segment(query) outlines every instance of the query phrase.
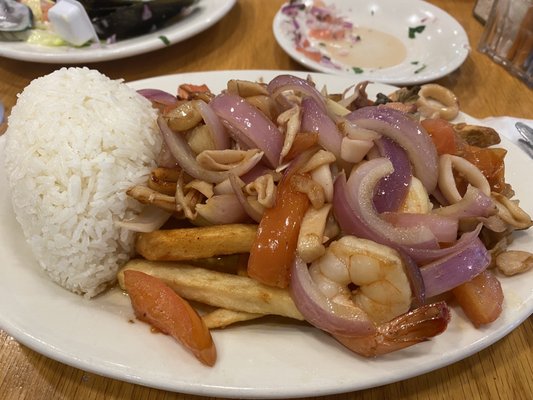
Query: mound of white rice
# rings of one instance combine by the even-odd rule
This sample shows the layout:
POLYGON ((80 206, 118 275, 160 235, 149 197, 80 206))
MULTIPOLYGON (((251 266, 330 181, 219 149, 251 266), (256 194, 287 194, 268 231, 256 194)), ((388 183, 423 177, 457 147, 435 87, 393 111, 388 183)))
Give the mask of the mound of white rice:
POLYGON ((63 68, 48 75, 32 81, 19 96, 9 118, 6 136, 5 161, 14 210, 28 242, 36 258, 53 280, 69 290, 91 297, 103 291, 115 278, 116 272, 133 252, 133 233, 116 226, 115 221, 133 217, 141 206, 126 196, 126 189, 145 181, 161 148, 161 142, 156 123, 156 111, 152 109, 150 102, 120 81, 111 80, 97 71, 84 68, 63 68))

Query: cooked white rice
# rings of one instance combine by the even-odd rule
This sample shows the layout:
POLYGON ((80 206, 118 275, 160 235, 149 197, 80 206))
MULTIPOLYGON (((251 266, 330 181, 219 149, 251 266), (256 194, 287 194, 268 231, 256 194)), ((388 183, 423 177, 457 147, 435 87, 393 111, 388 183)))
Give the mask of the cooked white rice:
POLYGON ((162 144, 156 123, 156 111, 152 109, 150 102, 119 80, 111 80, 97 71, 84 68, 62 68, 48 75, 32 81, 19 96, 9 118, 6 136, 5 161, 15 214, 35 257, 53 280, 69 290, 91 297, 103 291, 115 278, 116 272, 133 252, 133 233, 115 226, 116 221, 131 217, 139 212, 140 206, 126 196, 126 190, 133 185, 144 182, 152 167, 162 144))

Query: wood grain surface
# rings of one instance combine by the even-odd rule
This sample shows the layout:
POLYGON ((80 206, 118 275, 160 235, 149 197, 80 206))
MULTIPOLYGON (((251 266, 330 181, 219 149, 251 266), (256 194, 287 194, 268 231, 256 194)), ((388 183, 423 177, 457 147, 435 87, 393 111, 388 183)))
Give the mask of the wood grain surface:
MULTIPOLYGON (((271 30, 272 18, 283 1, 239 0, 226 17, 209 29, 188 40, 155 52, 119 60, 89 65, 112 78, 123 78, 128 81, 160 75, 183 72, 236 69, 272 69, 305 70, 302 66, 292 61, 277 44, 271 30)), ((507 336, 488 348, 461 361, 427 374, 400 382, 358 392, 320 397, 329 400, 354 399, 447 399, 533 399, 533 316, 527 320, 507 336)), ((106 378, 67 366, 39 354, 20 344, 5 332, 0 330, 0 400, 113 399, 159 400, 194 399, 201 400, 206 398, 162 391, 106 378)), ((457 71, 437 81, 457 93, 463 111, 475 117, 500 116, 506 115, 533 119, 533 90, 475 50, 483 27, 472 15, 474 0, 434 0, 430 2, 440 7, 456 18, 468 33, 472 50, 466 61, 457 71)), ((17 94, 33 79, 57 69, 58 65, 23 62, 0 57, 0 98, 7 110, 15 104, 17 94)))

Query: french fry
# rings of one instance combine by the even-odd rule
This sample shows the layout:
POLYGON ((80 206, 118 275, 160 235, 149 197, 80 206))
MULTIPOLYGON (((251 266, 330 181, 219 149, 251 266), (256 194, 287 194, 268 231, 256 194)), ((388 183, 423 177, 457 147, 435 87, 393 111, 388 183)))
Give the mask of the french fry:
POLYGON ((271 314, 284 316, 299 320, 305 320, 295 305, 287 290, 265 285, 247 277, 213 271, 181 263, 172 262, 150 261, 139 259, 132 259, 119 272, 117 276, 120 285, 124 290, 124 271, 130 269, 137 270, 159 278, 184 298, 217 307, 238 311, 257 314, 271 314))
POLYGON ((202 316, 202 318, 206 326, 210 329, 224 328, 230 325, 235 323, 247 321, 259 318, 265 315, 263 314, 250 313, 241 311, 230 310, 223 308, 219 308, 202 316))
POLYGON ((136 250, 140 255, 149 260, 168 261, 178 261, 193 260, 217 256, 249 252, 256 234, 257 226, 249 224, 231 224, 209 227, 202 227, 162 230, 139 234, 136 241, 136 250))

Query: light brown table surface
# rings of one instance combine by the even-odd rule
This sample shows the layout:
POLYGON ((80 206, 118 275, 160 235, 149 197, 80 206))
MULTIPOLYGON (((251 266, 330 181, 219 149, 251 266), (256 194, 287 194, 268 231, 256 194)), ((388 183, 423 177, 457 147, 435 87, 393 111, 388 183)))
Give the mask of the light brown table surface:
MULTIPOLYGON (((159 75, 183 72, 236 69, 271 69, 304 70, 304 68, 291 60, 276 43, 271 28, 272 18, 283 1, 238 0, 234 8, 216 25, 188 40, 158 51, 135 57, 91 65, 111 77, 135 80, 159 75)), ((353 399, 533 399, 533 318, 529 317, 525 322, 507 336, 488 348, 464 360, 430 373, 400 382, 358 392, 321 397, 330 400, 353 399)), ((43 356, 18 343, 5 332, 0 331, 0 399, 29 399, 33 400, 78 399, 102 400, 107 399, 205 399, 200 397, 167 392, 118 381, 73 368, 43 356)), ((462 0, 435 0, 431 2, 445 10, 457 19, 467 32, 473 49, 466 61, 458 70, 437 82, 455 91, 460 100, 462 110, 475 117, 498 116, 504 115, 533 118, 533 91, 520 81, 510 75, 475 49, 483 27, 472 15, 474 1, 462 0)), ((17 93, 33 79, 57 69, 59 65, 31 63, 0 58, 0 99, 8 110, 15 102, 17 93)))

